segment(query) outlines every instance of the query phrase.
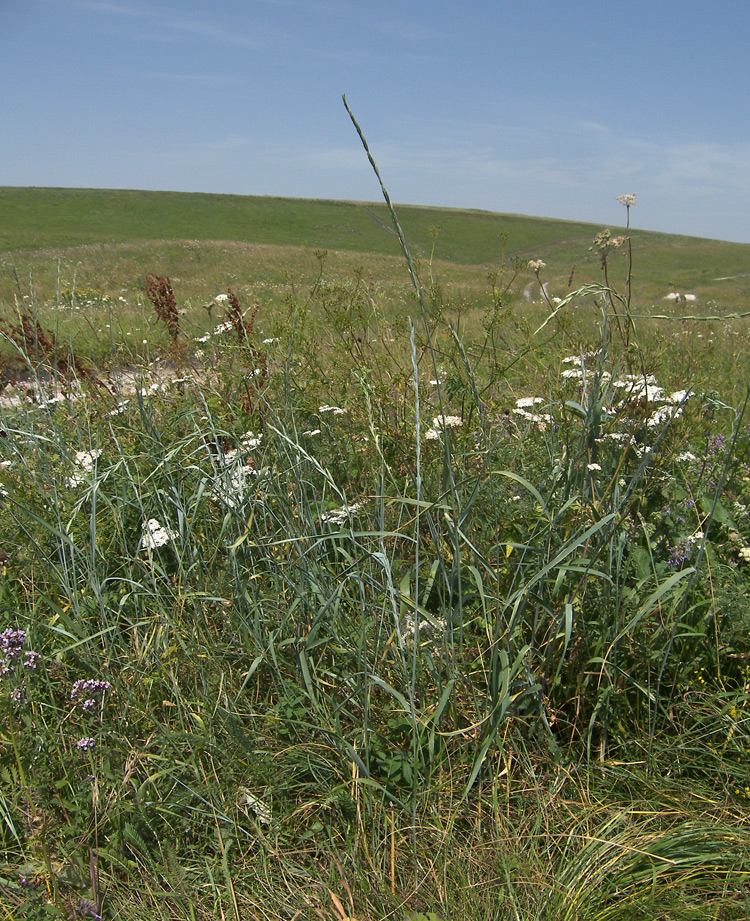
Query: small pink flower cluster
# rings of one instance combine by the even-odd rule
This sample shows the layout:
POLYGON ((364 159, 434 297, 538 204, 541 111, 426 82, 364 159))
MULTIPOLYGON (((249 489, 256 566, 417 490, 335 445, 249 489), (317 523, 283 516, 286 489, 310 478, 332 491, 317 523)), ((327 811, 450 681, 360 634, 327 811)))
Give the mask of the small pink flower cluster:
POLYGON ((82 697, 82 709, 87 710, 95 706, 96 702, 95 695, 100 694, 103 696, 111 687, 108 681, 96 679, 79 679, 72 686, 70 697, 71 701, 76 701, 82 697))
MULTIPOLYGON (((0 635, 0 677, 3 677, 9 673, 12 662, 20 655, 27 636, 26 630, 7 628, 0 635)), ((35 669, 37 660, 41 658, 40 654, 32 650, 27 650, 24 654, 24 668, 35 669)))

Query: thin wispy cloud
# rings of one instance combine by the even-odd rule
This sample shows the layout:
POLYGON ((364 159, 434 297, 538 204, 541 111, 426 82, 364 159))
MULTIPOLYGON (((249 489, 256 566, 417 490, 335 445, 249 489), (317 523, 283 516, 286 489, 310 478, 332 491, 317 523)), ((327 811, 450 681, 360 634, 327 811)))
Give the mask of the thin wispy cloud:
POLYGON ((450 33, 444 29, 439 28, 428 18, 424 21, 407 15, 397 18, 384 19, 376 6, 370 6, 364 3, 361 9, 363 22, 371 33, 383 35, 398 42, 419 46, 432 46, 446 42, 451 39, 450 33))
POLYGON ((172 33, 177 32, 199 39, 209 39, 216 43, 256 49, 259 47, 259 41, 246 34, 243 30, 234 30, 218 25, 216 13, 207 8, 206 15, 200 18, 188 18, 181 15, 174 15, 170 9, 154 4, 147 6, 141 3, 125 3, 120 0, 74 0, 79 9, 107 16, 126 17, 132 20, 141 20, 148 21, 153 31, 150 35, 165 39, 172 33))
POLYGON ((239 155, 245 156, 246 152, 252 149, 253 143, 248 137, 235 134, 229 134, 222 137, 200 139, 179 145, 172 143, 156 152, 149 147, 135 147, 130 151, 130 155, 159 166, 168 164, 177 169, 183 166, 194 167, 200 165, 207 165, 217 167, 225 165, 239 155))
POLYGON ((282 9, 293 9, 311 14, 320 15, 338 16, 347 13, 351 11, 351 7, 348 3, 334 2, 325 2, 325 0, 256 0, 256 2, 269 8, 282 9))
POLYGON ((173 19, 165 19, 165 24, 174 29, 195 38, 211 41, 216 44, 241 47, 256 50, 262 47, 262 42, 257 38, 247 34, 244 30, 233 31, 232 29, 221 27, 205 18, 199 19, 183 19, 178 17, 173 19))
POLYGON ((746 188, 746 199, 750 194, 748 179, 750 175, 750 144, 724 145, 713 142, 696 143, 694 142, 666 149, 664 174, 678 180, 690 181, 705 184, 712 189, 732 190, 746 188))
POLYGON ((228 74, 171 73, 168 72, 149 71, 139 72, 139 76, 148 79, 189 85, 197 87, 216 88, 220 89, 226 87, 243 85, 245 81, 238 77, 228 74))
POLYGON ((141 3, 125 3, 114 0, 75 0, 75 5, 78 9, 89 12, 109 15, 149 19, 157 15, 156 11, 141 3))

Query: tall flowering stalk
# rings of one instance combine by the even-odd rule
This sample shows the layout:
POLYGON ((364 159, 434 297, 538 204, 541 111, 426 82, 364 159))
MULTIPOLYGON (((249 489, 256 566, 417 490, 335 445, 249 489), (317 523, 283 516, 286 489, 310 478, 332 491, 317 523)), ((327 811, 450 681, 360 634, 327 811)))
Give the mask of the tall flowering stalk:
POLYGON ((622 204, 626 209, 627 216, 626 219, 626 228, 629 229, 630 215, 630 208, 634 206, 636 202, 636 193, 631 193, 618 196, 616 200, 622 204))
MULTIPOLYGON (((609 289, 611 288, 609 277, 609 256, 626 242, 627 236, 612 237, 611 230, 607 229, 597 234, 593 241, 593 245, 588 249, 598 254, 600 262, 604 275, 605 286, 609 289)), ((622 343, 627 346, 628 332, 622 328, 620 316, 615 310, 614 318, 622 343)))
POLYGON ((149 274, 146 278, 146 286, 145 293, 154 308, 156 315, 165 325, 172 342, 172 349, 176 350, 179 333, 179 314, 170 278, 149 274))
POLYGON ((264 351, 258 348, 255 342, 255 321, 260 308, 260 304, 255 304, 247 320, 244 314, 238 297, 232 289, 228 287, 226 318, 227 322, 235 331, 241 345, 250 353, 254 366, 250 376, 245 379, 246 393, 242 400, 244 412, 248 413, 254 409, 260 412, 260 405, 257 396, 266 380, 268 375, 267 357, 264 351))
POLYGON ((236 333, 240 344, 245 344, 251 332, 255 317, 259 308, 257 304, 251 316, 250 323, 246 322, 244 316, 239 299, 235 292, 229 287, 226 299, 228 305, 226 311, 226 318, 236 333))
MULTIPOLYGON (((627 245, 626 262, 627 266, 626 289, 626 301, 629 314, 631 298, 632 249, 630 236, 626 236, 627 245)), ((626 229, 630 228, 630 209, 636 204, 636 193, 632 193, 619 196, 616 198, 626 209, 626 229)), ((628 337, 629 339, 630 321, 628 327, 628 337)))

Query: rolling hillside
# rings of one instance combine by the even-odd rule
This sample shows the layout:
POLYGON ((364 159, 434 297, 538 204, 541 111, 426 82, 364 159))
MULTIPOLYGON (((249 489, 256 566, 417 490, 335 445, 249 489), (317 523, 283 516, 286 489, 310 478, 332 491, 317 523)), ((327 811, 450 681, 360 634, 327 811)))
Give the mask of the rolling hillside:
MULTIPOLYGON (((397 256, 400 250, 385 205, 375 203, 168 192, 0 187, 0 254, 19 256, 40 250, 60 250, 83 245, 116 245, 152 241, 222 241, 397 256)), ((414 256, 463 267, 497 265, 505 258, 544 259, 548 279, 568 279, 575 266, 574 284, 601 278, 597 256, 589 250, 593 239, 603 225, 480 211, 398 205, 398 214, 414 256)), ((634 258, 634 285, 643 297, 657 299, 672 289, 697 292, 702 302, 711 299, 734 304, 750 294, 750 245, 644 231, 631 229, 634 258)), ((613 233, 625 233, 623 228, 611 227, 613 233)))

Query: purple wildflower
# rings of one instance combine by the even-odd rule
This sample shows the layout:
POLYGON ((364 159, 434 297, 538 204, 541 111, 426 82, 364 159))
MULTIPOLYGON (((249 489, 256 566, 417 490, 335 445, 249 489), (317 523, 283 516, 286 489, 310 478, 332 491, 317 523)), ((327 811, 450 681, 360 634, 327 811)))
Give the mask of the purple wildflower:
POLYGON ((90 737, 83 737, 76 742, 76 747, 80 750, 89 750, 93 748, 95 744, 95 740, 90 737))
POLYGON ((96 904, 91 900, 83 898, 79 898, 77 904, 78 911, 85 916, 95 919, 95 921, 102 921, 102 915, 98 913, 96 904))
POLYGON ((724 435, 715 435, 709 442, 707 449, 707 455, 714 455, 724 449, 726 438, 724 435))
POLYGON ((24 667, 30 669, 35 669, 37 660, 41 658, 40 654, 34 651, 26 651, 25 656, 24 667))
POLYGON ((669 548, 670 553, 668 563, 671 566, 679 566, 688 559, 691 549, 691 542, 687 540, 682 540, 677 546, 669 548))
POLYGON ((110 690, 111 685, 108 681, 97 679, 79 679, 73 684, 70 695, 70 699, 76 701, 80 696, 84 696, 84 709, 88 709, 93 703, 91 696, 99 693, 103 694, 110 690))
POLYGON ((8 661, 12 660, 19 654, 26 639, 26 631, 22 630, 14 630, 11 628, 6 628, 0 635, 0 655, 8 661))

